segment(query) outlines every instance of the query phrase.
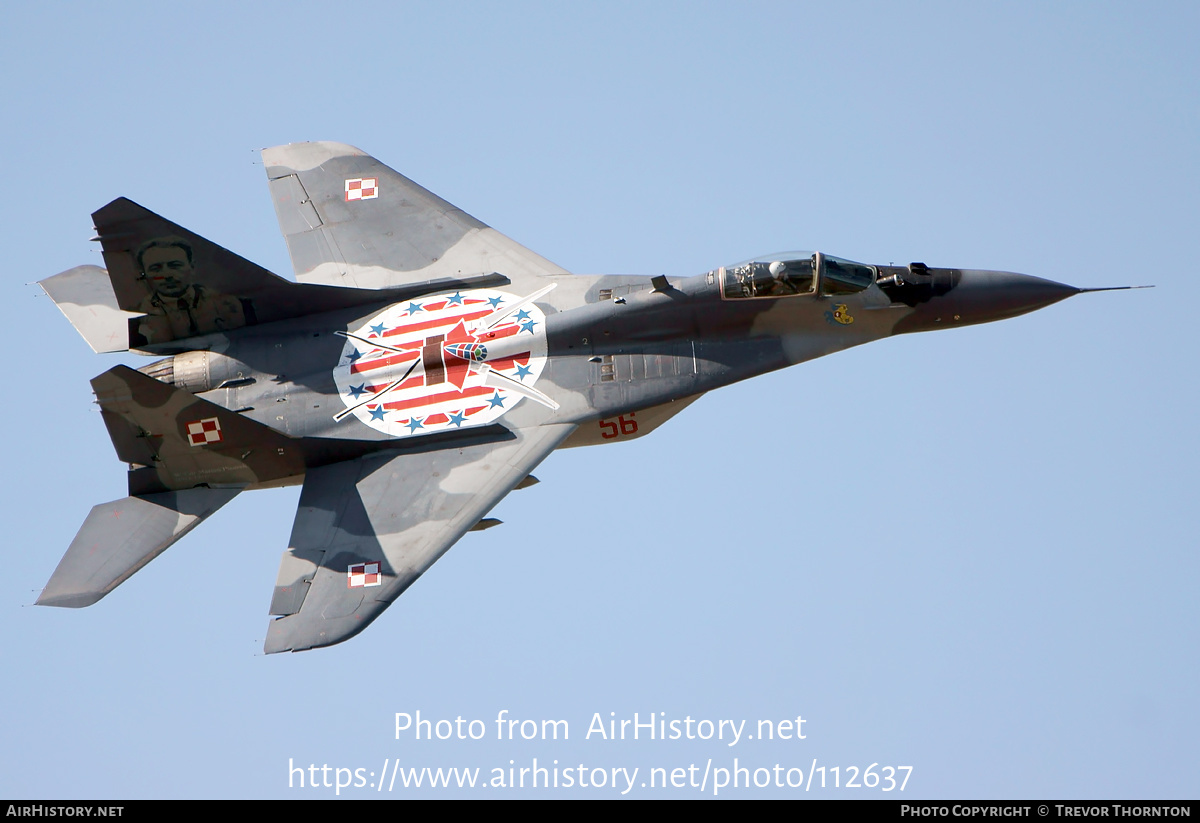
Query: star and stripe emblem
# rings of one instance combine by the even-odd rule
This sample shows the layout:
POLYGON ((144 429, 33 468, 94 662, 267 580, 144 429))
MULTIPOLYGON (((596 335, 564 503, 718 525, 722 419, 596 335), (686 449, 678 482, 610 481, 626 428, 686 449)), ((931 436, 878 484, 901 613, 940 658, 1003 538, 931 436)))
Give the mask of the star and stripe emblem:
POLYGON ((334 416, 337 421, 352 415, 365 424, 392 437, 410 437, 492 423, 526 397, 556 408, 554 401, 533 387, 546 365, 545 314, 532 302, 554 286, 549 286, 532 295, 520 296, 488 289, 467 290, 426 296, 394 305, 341 334, 347 341, 333 375, 346 408, 334 416))

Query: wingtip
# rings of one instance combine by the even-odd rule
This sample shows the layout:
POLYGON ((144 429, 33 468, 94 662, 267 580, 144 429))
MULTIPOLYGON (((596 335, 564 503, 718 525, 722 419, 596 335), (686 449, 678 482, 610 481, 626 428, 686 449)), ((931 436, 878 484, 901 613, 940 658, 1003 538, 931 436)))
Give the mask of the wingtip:
POLYGON ((263 149, 261 153, 264 165, 269 169, 283 170, 283 174, 269 172, 273 178, 288 173, 308 170, 321 166, 330 159, 347 156, 367 156, 362 150, 347 144, 329 141, 315 141, 292 143, 263 149))
POLYGON ((107 592, 67 592, 56 594, 43 591, 33 605, 66 608, 83 608, 93 605, 104 597, 107 592))

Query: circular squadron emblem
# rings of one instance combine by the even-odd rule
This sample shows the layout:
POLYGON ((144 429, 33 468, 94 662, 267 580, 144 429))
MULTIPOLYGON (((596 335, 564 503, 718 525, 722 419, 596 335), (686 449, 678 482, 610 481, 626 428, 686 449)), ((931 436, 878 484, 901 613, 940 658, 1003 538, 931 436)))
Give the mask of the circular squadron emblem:
POLYGON ((534 303, 553 288, 553 284, 524 297, 487 289, 429 295, 389 307, 359 328, 337 333, 347 338, 342 357, 332 374, 346 408, 334 416, 337 421, 352 415, 367 425, 392 437, 407 437, 492 423, 526 397, 555 409, 559 404, 533 387, 546 364, 545 315, 534 303))

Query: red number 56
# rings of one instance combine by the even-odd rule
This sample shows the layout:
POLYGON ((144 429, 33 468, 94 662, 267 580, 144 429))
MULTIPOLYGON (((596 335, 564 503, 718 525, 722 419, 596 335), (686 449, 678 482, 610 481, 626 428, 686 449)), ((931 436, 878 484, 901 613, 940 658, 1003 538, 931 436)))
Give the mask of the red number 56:
POLYGON ((634 413, 630 413, 628 416, 622 415, 616 421, 608 420, 600 420, 599 424, 602 431, 602 438, 607 439, 611 439, 623 435, 631 435, 637 433, 638 427, 636 420, 634 418, 634 413))

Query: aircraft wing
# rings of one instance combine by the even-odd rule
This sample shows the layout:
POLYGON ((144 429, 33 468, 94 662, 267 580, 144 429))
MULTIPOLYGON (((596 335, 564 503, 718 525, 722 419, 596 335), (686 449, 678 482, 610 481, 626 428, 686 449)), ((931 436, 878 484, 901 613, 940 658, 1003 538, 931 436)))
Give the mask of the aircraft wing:
POLYGON ((569 272, 524 247, 354 147, 331 142, 293 143, 263 150, 262 154, 280 226, 288 245, 296 275, 299 281, 365 288, 393 287, 499 272, 526 289, 534 277, 569 272))
POLYGON ((514 430, 512 440, 400 454, 379 453, 307 470, 288 550, 284 553, 270 611, 279 617, 269 624, 265 647, 267 653, 302 650, 339 643, 359 633, 400 595, 576 428, 573 424, 555 424, 514 430))

